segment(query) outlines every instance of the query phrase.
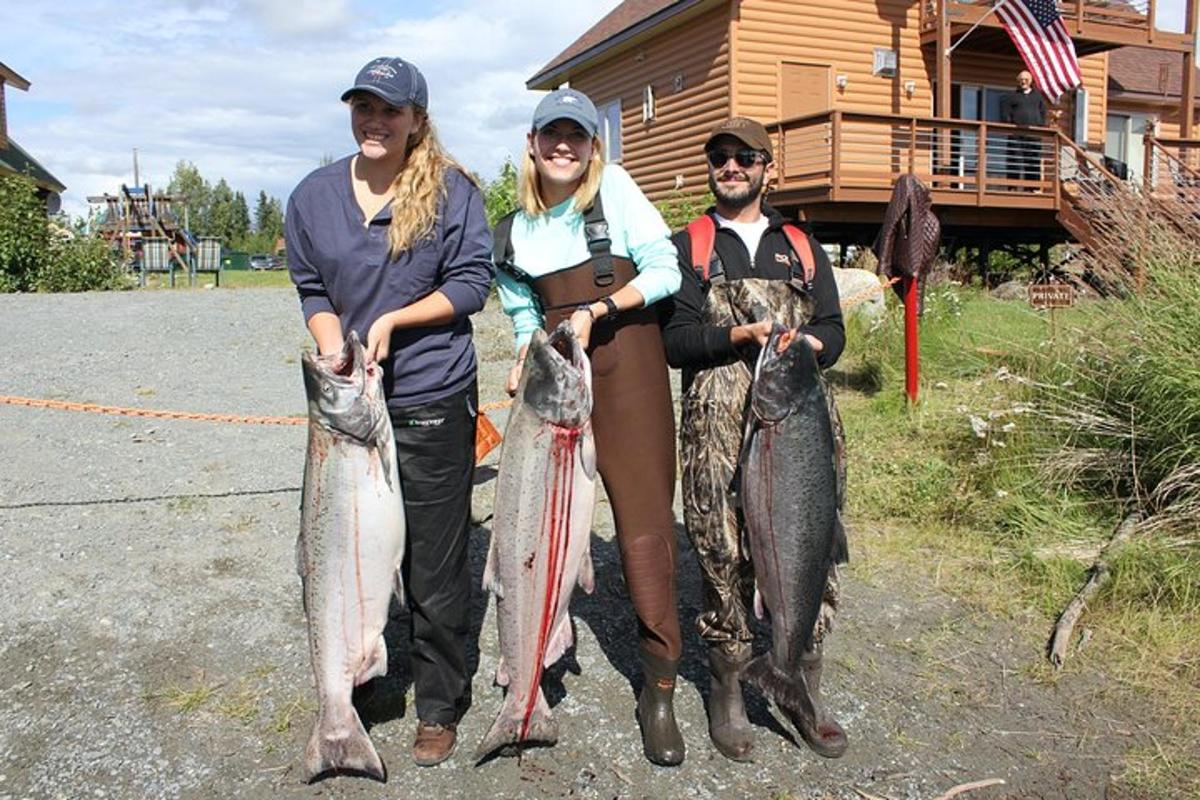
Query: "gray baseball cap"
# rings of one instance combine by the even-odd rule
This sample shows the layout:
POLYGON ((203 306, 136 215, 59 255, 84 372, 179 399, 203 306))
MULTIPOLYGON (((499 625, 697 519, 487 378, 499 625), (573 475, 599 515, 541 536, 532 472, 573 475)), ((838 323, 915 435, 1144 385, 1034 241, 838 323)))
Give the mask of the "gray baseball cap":
POLYGON ((346 101, 354 92, 363 91, 376 95, 391 105, 397 107, 413 105, 428 109, 428 91, 425 79, 416 66, 397 57, 379 57, 367 63, 358 73, 353 86, 342 94, 341 100, 346 101))
POLYGON ((576 122, 591 136, 595 136, 599 128, 598 114, 595 105, 584 93, 568 88, 553 91, 540 101, 533 115, 533 129, 538 130, 558 119, 566 119, 576 122))

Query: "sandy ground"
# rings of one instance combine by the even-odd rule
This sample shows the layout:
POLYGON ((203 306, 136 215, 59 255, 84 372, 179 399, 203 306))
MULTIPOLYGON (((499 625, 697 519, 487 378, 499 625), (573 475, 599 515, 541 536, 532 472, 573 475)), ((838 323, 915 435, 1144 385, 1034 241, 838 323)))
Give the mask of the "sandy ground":
MULTIPOLYGON (((344 777, 303 786, 298 765, 315 707, 294 553, 305 429, 110 416, 0 405, 0 792, 0 798, 584 797, 933 798, 959 784, 997 777, 1007 784, 969 793, 972 798, 1097 798, 1105 795, 1121 754, 1142 739, 1132 714, 1106 709, 1099 687, 1077 677, 1068 688, 1043 686, 1027 677, 1036 652, 1005 625, 964 608, 920 578, 888 569, 860 547, 845 579, 843 616, 828 646, 827 699, 852 736, 851 751, 840 761, 824 761, 805 749, 778 714, 750 692, 752 718, 758 727, 757 762, 743 766, 723 759, 708 743, 703 703, 708 684, 703 654, 690 625, 700 602, 695 561, 680 528, 680 590, 687 645, 676 706, 689 752, 681 769, 654 768, 643 759, 633 709, 637 669, 633 618, 618 567, 607 505, 598 507, 593 548, 599 577, 596 594, 574 598, 579 645, 546 682, 562 732, 558 746, 474 767, 469 756, 500 705, 491 677, 497 658, 494 606, 477 590, 471 615, 478 634, 473 706, 462 721, 460 751, 438 768, 417 769, 407 756, 413 730, 404 616, 395 616, 388 630, 392 671, 361 706, 390 774, 388 785, 344 777)), ((304 413, 298 354, 306 339, 293 293, 286 290, 206 291, 0 297, 0 394, 160 409, 274 415, 304 413)), ((477 318, 482 401, 497 400, 510 355, 506 320, 491 309, 477 318)), ((491 507, 495 453, 480 471, 474 506, 482 519, 491 507)), ((485 524, 473 532, 472 567, 477 587, 489 534, 485 524)))

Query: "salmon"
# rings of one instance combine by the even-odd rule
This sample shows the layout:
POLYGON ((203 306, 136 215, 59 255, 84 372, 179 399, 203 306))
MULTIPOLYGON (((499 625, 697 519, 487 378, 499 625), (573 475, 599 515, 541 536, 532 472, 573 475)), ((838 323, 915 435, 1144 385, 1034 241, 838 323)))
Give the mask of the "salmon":
POLYGON ((499 714, 476 750, 476 758, 482 760, 503 746, 527 743, 554 744, 557 740, 558 728, 540 685, 544 668, 558 660, 574 641, 568 605, 576 583, 591 593, 594 581, 589 545, 595 501, 596 456, 590 422, 592 399, 590 364, 568 321, 563 322, 548 336, 540 330, 534 333, 504 436, 497 480, 493 532, 482 585, 495 595, 501 655, 495 682, 507 689, 499 714))
POLYGON ((387 652, 383 637, 391 597, 404 598, 400 567, 405 548, 405 521, 392 427, 383 392, 379 365, 366 363, 365 351, 353 332, 339 353, 327 356, 301 355, 309 415, 308 444, 305 464, 300 531, 296 548, 297 569, 301 580, 318 704, 317 717, 304 753, 304 778, 310 782, 328 773, 350 773, 386 780, 385 768, 352 703, 352 688, 387 672, 387 652))
POLYGON ((845 543, 837 508, 838 493, 834 432, 825 391, 814 352, 803 335, 790 336, 786 328, 776 325, 761 353, 756 367, 740 465, 740 502, 744 513, 746 536, 756 578, 755 609, 761 618, 764 604, 771 618, 772 648, 746 666, 745 678, 778 704, 795 712, 814 713, 798 658, 811 644, 830 566, 844 554, 845 543), (781 339, 789 344, 779 353, 781 339))

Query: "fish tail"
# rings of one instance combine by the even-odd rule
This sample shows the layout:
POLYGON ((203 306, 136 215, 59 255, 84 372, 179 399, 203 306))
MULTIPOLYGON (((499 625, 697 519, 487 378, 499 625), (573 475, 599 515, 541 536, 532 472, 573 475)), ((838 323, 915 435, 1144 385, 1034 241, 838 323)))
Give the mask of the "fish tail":
POLYGON ((386 783, 386 770, 356 712, 351 707, 339 715, 321 708, 305 751, 305 781, 310 783, 320 776, 330 772, 342 772, 369 776, 386 783))
POLYGON ((475 751, 475 760, 480 762, 507 745, 530 743, 549 745, 556 743, 558 736, 557 723, 540 687, 535 705, 526 725, 524 711, 517 702, 517 693, 510 690, 507 694, 502 709, 475 751))
POLYGON ((810 718, 815 717, 815 711, 802 670, 799 664, 783 667, 776 663, 773 653, 768 652, 756 658, 747 665, 742 677, 762 692, 766 697, 785 709, 797 713, 805 714, 810 718))

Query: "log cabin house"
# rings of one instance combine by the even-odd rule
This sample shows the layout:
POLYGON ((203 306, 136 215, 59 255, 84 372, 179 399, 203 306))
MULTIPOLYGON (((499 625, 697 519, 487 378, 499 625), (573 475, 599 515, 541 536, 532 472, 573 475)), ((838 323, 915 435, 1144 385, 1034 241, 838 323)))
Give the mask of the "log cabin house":
POLYGON ((1023 130, 1038 140, 1041 180, 1013 176, 1008 157, 1015 127, 998 122, 1000 101, 1025 65, 992 10, 993 0, 625 0, 527 81, 528 88, 548 90, 567 84, 587 93, 598 105, 609 159, 620 161, 655 202, 707 191, 702 145, 712 127, 728 116, 750 116, 766 123, 774 138, 779 177, 770 201, 808 221, 822 241, 845 245, 872 241, 896 177, 910 171, 931 188, 949 248, 976 248, 983 259, 991 248, 1037 243, 1045 260, 1050 245, 1072 239, 1088 244, 1096 221, 1088 219, 1086 196, 1122 180, 1143 180, 1150 190, 1183 174, 1200 179, 1192 144, 1196 77, 1195 52, 1198 0, 1187 0, 1182 32, 1159 28, 1158 0, 1072 0, 1058 5, 1079 56, 1083 86, 1059 100, 1048 127, 1023 130), (1159 139, 1142 139, 1148 121, 1157 122, 1159 139))

